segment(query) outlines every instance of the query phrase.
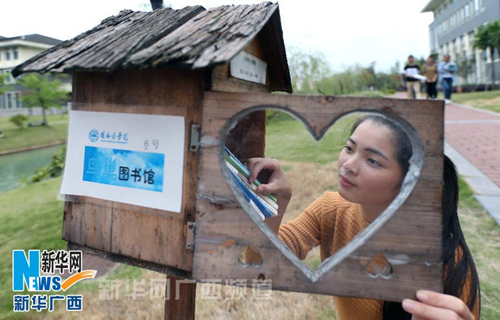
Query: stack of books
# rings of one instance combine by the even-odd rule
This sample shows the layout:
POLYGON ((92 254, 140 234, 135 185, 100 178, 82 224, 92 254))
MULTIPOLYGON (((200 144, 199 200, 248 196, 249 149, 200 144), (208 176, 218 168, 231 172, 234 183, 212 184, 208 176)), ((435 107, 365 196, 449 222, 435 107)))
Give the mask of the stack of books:
POLYGON ((278 212, 277 198, 269 194, 267 195, 256 193, 256 189, 261 183, 257 180, 251 183, 248 180, 250 173, 246 167, 231 153, 227 147, 225 149, 224 156, 225 162, 231 173, 233 180, 245 198, 263 220, 270 217, 276 216, 278 212))

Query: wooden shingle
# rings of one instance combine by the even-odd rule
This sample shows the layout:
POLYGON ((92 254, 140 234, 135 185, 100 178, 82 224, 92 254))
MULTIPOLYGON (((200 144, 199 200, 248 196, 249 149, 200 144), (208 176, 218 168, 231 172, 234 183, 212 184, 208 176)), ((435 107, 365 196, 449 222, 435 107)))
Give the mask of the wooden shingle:
POLYGON ((278 4, 265 2, 257 5, 239 5, 223 6, 207 10, 201 6, 193 6, 175 10, 168 8, 147 12, 136 12, 125 10, 104 20, 96 27, 78 36, 40 54, 12 70, 14 76, 27 72, 62 72, 85 71, 112 72, 118 69, 137 69, 171 67, 178 67, 194 69, 207 68, 230 62, 233 57, 242 50, 265 28, 268 40, 266 44, 271 56, 275 57, 275 61, 269 61, 276 78, 284 78, 271 89, 292 92, 279 15, 278 4))

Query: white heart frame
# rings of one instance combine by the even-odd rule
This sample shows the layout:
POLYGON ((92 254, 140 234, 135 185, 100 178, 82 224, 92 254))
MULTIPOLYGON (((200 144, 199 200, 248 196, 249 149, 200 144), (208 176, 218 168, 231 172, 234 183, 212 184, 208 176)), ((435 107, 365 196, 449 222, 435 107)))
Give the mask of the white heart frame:
MULTIPOLYGON (((358 109, 350 112, 363 112, 375 114, 385 117, 398 124, 410 139, 412 146, 412 156, 410 160, 410 166, 402 184, 401 191, 394 200, 378 218, 359 234, 347 245, 330 257, 322 262, 314 271, 302 262, 287 246, 280 241, 276 235, 255 212, 245 199, 237 186, 236 186, 228 169, 225 165, 223 156, 224 150, 223 140, 218 147, 219 162, 227 182, 247 214, 258 227, 281 252, 309 279, 315 283, 322 275, 330 270, 370 239, 394 214, 409 196, 417 182, 423 165, 423 147, 416 131, 404 120, 390 113, 376 110, 362 109, 358 109)), ((255 111, 264 110, 275 110, 287 113, 295 117, 303 124, 313 137, 317 141, 321 140, 328 130, 341 118, 350 113, 340 115, 331 121, 329 125, 320 131, 319 135, 313 130, 307 121, 300 115, 291 110, 279 106, 267 105, 259 105, 244 110, 235 115, 229 120, 222 130, 221 137, 226 137, 232 127, 233 128, 242 117, 255 111)))
POLYGON ((441 221, 441 211, 435 206, 441 201, 442 183, 442 167, 425 174, 422 182, 421 173, 442 159, 442 143, 442 133, 443 107, 441 102, 415 101, 388 99, 338 97, 287 96, 263 94, 238 94, 206 92, 202 128, 200 170, 193 270, 193 278, 202 281, 207 279, 272 278, 278 289, 377 298, 399 301, 407 297, 413 297, 418 287, 442 291, 442 276, 440 243, 441 221), (343 248, 314 270, 303 264, 255 214, 248 214, 251 210, 237 190, 224 164, 222 155, 224 140, 228 131, 240 116, 262 109, 274 109, 288 112, 300 120, 316 140, 320 140, 333 123, 348 113, 356 111, 379 113, 398 123, 411 139, 413 151, 409 170, 404 180, 401 192, 381 216, 343 248), (383 252, 395 269, 392 279, 374 279, 369 277, 359 263, 359 257, 372 258, 377 252, 383 252), (412 223, 402 223, 401 218, 416 209, 415 200, 412 190, 417 191, 417 198, 422 197, 423 182, 432 184, 434 195, 431 205, 412 227, 412 223), (259 270, 244 269, 237 262, 237 256, 247 244, 255 244, 263 253, 264 263, 259 270), (423 237, 430 237, 423 246, 416 248, 405 248, 405 244, 397 233, 397 225, 408 227, 410 238, 414 239, 419 230, 423 237), (372 282, 376 286, 369 290, 363 289, 359 282, 372 282), (273 258, 272 263, 265 265, 271 252, 283 258, 273 258), (281 280, 277 270, 286 265, 286 271, 281 280), (238 222, 231 220, 238 215, 241 230, 237 230, 238 222), (290 263, 301 273, 303 278, 289 267, 290 263), (325 283, 332 285, 340 283, 339 288, 325 287, 325 283), (396 238, 391 246, 391 229, 396 238), (297 284, 292 283, 291 276, 297 277, 297 284), (342 280, 351 273, 354 279, 342 280), (396 226, 385 228, 395 220, 396 226), (433 224, 424 231, 422 225, 433 224), (221 178, 228 187, 220 186, 221 178), (394 292, 382 292, 392 287, 394 292), (240 216, 244 210, 247 218, 240 216), (221 211, 227 211, 225 218, 221 211), (256 229, 250 226, 248 218, 256 229), (420 273, 422 278, 414 279, 420 273), (410 197, 413 203, 407 203, 410 197))

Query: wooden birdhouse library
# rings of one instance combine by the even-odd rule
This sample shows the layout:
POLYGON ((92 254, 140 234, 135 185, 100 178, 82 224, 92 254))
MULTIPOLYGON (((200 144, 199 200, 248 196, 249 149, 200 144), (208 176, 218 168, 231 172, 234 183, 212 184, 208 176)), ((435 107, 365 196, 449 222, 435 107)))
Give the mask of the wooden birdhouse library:
MULTIPOLYGON (((444 106, 442 102, 359 97, 293 95, 278 4, 267 2, 254 5, 230 5, 207 9, 199 5, 176 10, 168 8, 145 12, 123 11, 102 21, 99 25, 34 57, 12 71, 15 76, 31 72, 72 74, 73 86, 66 163, 61 191, 65 201, 62 236, 70 249, 79 250, 113 261, 133 265, 163 273, 172 280, 169 285, 175 289, 175 281, 187 279, 202 283, 210 279, 244 279, 249 287, 254 282, 272 281, 272 290, 280 290, 400 301, 412 297, 420 287, 442 292, 441 238, 444 106), (382 215, 345 246, 314 269, 303 263, 267 224, 279 210, 274 195, 257 196, 245 166, 247 159, 266 156, 266 125, 270 110, 285 113, 300 121, 314 140, 321 140, 336 121, 354 112, 374 113, 394 121, 410 137, 413 153, 400 193, 382 215), (373 262, 381 254, 389 267, 378 270, 373 262)), ((182 285, 180 299, 166 301, 165 319, 194 319, 195 283, 182 285)))

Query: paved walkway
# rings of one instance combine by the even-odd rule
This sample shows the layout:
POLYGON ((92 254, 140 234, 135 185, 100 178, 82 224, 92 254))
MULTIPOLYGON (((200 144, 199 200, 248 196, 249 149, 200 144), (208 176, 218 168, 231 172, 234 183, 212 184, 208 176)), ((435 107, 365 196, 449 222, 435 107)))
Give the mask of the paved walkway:
MULTIPOLYGON (((500 114, 457 104, 452 103, 445 106, 445 152, 455 163, 459 172, 474 190, 476 198, 482 205, 496 220, 500 226, 500 114)), ((405 98, 407 93, 397 93, 394 98, 405 98)))
POLYGON ((455 104, 447 104, 445 111, 445 137, 447 142, 489 178, 500 188, 500 114, 496 114, 492 112, 485 112, 481 110, 455 104))

